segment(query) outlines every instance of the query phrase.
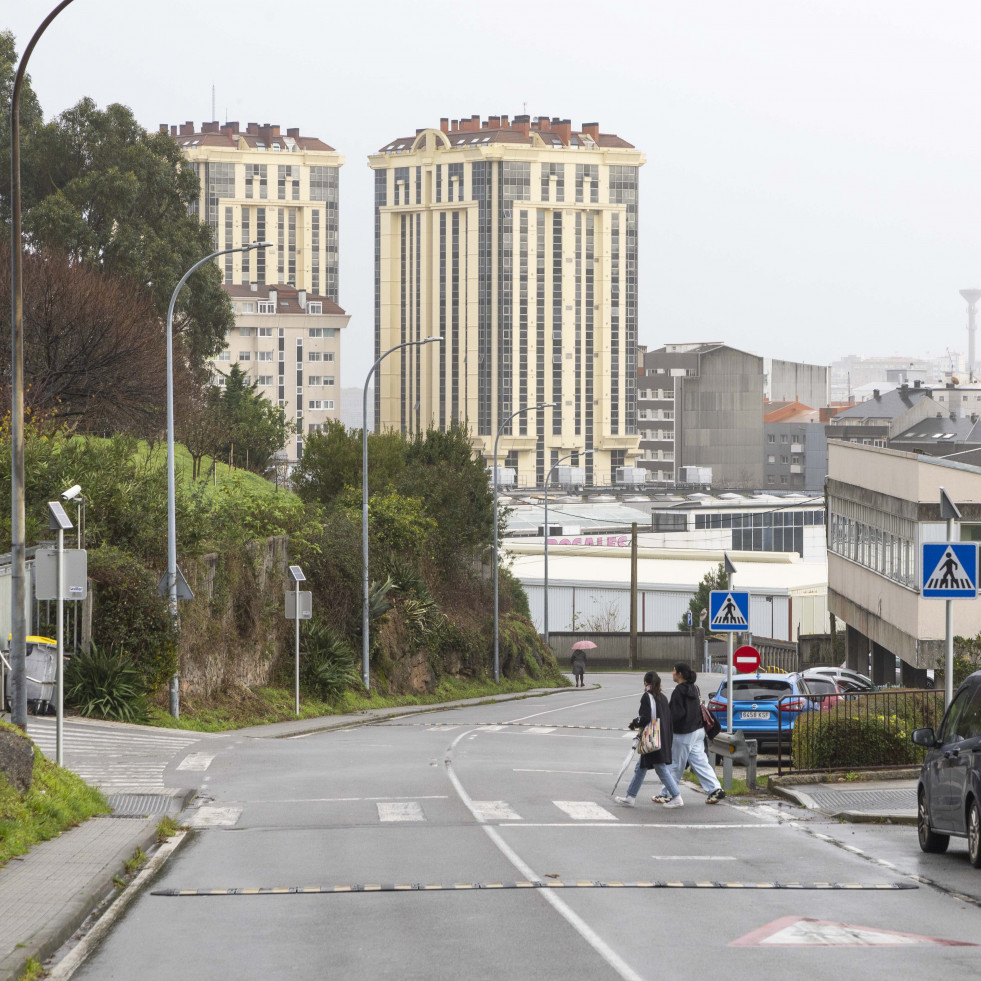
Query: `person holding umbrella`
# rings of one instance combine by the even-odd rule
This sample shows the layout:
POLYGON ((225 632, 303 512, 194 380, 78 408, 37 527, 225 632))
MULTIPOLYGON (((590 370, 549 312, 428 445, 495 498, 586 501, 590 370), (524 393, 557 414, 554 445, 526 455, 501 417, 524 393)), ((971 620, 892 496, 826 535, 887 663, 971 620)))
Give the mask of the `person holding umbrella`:
POLYGON ((575 687, 584 687, 584 673, 586 662, 586 650, 596 648, 595 642, 587 641, 578 641, 572 645, 571 667, 576 684, 575 687))

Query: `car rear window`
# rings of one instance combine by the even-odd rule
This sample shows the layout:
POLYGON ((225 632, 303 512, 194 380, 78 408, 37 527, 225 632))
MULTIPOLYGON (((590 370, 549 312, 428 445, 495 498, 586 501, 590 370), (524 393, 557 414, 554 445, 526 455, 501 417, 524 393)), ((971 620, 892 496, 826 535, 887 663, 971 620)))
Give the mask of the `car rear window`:
POLYGON ((809 691, 816 694, 833 693, 837 691, 836 685, 833 681, 825 679, 818 679, 809 677, 805 679, 809 691))
MULTIPOLYGON (((784 696, 793 693, 793 688, 789 682, 783 681, 760 679, 733 682, 734 700, 762 701, 771 700, 775 701, 784 696)), ((724 682, 719 693, 725 697, 727 691, 727 687, 724 682)))

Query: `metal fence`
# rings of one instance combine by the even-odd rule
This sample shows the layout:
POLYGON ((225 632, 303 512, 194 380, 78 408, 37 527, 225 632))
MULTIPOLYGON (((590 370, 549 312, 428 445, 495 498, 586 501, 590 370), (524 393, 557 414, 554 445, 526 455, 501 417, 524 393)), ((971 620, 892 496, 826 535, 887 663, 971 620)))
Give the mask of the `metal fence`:
POLYGON ((944 692, 932 689, 886 689, 874 692, 839 695, 788 695, 778 700, 777 709, 780 725, 777 746, 777 773, 824 772, 835 770, 883 770, 916 767, 922 762, 924 750, 910 742, 913 729, 925 727, 938 728, 944 712, 944 692))

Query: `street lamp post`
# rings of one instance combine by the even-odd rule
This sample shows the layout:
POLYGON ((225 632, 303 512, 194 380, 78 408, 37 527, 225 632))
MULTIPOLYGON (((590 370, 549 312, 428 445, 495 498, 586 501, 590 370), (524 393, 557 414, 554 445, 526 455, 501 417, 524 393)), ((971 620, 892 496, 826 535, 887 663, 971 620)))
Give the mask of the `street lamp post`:
POLYGON ((500 679, 499 630, 499 536, 498 509, 498 443, 504 429, 513 418, 528 411, 558 406, 559 402, 539 403, 533 406, 527 406, 512 413, 500 424, 495 440, 492 472, 493 490, 494 547, 493 556, 494 600, 493 625, 494 680, 496 684, 500 679))
MULTIPOLYGON (((200 266, 221 255, 270 247, 274 243, 264 242, 254 242, 247 245, 213 252, 195 263, 182 277, 174 289, 168 308, 166 331, 166 394, 167 440, 168 504, 168 560, 167 569, 168 603, 176 629, 178 608, 177 603, 177 566, 174 437, 173 372, 173 314, 178 295, 183 285, 200 266)), ((170 682, 170 714, 175 718, 179 718, 179 664, 170 682)))
POLYGON ((582 451, 574 451, 559 459, 546 474, 544 485, 544 521, 545 525, 544 548, 544 579, 543 612, 544 643, 549 647, 548 592, 549 588, 548 569, 548 537, 549 533, 548 516, 548 493, 549 481, 552 474, 562 462, 576 455, 585 456, 591 454, 593 449, 582 451))
POLYGON ((362 583, 363 591, 362 614, 362 677, 366 691, 370 691, 369 638, 369 555, 368 532, 368 486, 367 482, 368 464, 368 447, 367 412, 368 386, 373 374, 384 359, 395 351, 412 346, 420 346, 431 343, 442 343, 444 339, 439 335, 396 345, 383 353, 373 364, 367 374, 363 391, 362 461, 362 583))
POLYGON ((35 32, 24 51, 14 79, 10 103, 11 243, 11 578, 11 722, 24 730, 27 723, 26 674, 26 615, 25 610, 26 540, 24 438, 24 413, 22 251, 20 159, 20 100, 28 61, 41 35, 60 12, 74 0, 63 0, 46 17, 35 32))

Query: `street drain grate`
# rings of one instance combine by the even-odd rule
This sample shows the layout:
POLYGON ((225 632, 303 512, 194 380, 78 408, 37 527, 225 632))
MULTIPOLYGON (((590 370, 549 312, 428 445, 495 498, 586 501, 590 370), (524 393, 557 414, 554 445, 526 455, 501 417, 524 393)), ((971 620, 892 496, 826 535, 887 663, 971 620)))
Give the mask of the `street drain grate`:
POLYGON ((177 809, 178 803, 173 796, 146 794, 117 794, 107 796, 107 800, 112 810, 112 817, 140 817, 159 814, 166 814, 177 809))

